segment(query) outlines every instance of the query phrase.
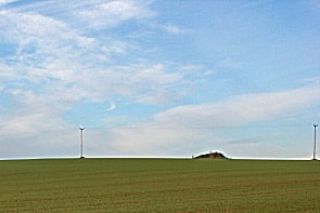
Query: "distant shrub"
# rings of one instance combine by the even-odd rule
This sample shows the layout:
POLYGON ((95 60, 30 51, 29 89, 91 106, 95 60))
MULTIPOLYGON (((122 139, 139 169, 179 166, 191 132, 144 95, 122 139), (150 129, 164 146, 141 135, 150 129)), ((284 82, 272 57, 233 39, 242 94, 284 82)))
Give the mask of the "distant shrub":
POLYGON ((195 157, 195 159, 205 158, 220 159, 230 159, 223 154, 224 153, 216 152, 208 152, 210 153, 203 154, 195 157))

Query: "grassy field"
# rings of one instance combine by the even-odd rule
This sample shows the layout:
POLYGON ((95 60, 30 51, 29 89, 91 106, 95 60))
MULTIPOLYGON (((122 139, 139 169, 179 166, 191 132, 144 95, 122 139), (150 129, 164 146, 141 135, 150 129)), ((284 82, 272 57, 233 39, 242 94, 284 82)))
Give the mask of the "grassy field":
POLYGON ((0 161, 0 212, 140 212, 240 212, 275 213, 295 212, 320 213, 320 161, 255 161, 233 160, 212 160, 140 159, 74 159, 70 160, 37 160, 15 161, 0 161))

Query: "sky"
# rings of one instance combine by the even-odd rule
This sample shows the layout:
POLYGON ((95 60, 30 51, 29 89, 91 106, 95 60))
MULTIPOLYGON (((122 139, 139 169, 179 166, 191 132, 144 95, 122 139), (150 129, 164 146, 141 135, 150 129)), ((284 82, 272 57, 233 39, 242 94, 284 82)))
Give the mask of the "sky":
POLYGON ((85 0, 0 0, 0 159, 79 157, 79 126, 84 126, 84 152, 87 157, 186 157, 212 151, 221 151, 233 158, 310 159, 312 155, 313 141, 313 123, 320 122, 320 0, 201 0, 85 0))

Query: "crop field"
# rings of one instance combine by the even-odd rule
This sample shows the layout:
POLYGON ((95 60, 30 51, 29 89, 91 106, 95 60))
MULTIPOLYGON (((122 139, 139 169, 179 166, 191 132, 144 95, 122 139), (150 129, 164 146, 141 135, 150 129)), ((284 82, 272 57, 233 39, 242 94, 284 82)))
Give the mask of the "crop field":
POLYGON ((220 160, 200 159, 196 160, 168 159, 63 159, 61 160, 40 160, 0 161, 0 212, 144 212, 226 212, 286 213, 320 213, 320 161, 271 161, 237 160, 220 160))

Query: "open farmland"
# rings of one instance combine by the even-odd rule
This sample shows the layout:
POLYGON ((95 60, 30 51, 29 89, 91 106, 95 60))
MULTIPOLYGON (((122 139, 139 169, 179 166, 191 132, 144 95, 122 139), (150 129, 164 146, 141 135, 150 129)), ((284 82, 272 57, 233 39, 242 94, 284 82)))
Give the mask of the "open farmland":
POLYGON ((238 212, 254 212, 261 213, 268 212, 272 213, 297 212, 316 213, 320 212, 320 161, 262 161, 228 160, 212 160, 208 159, 196 160, 157 159, 70 159, 68 160, 34 160, 12 161, 0 161, 0 206, 1 212, 238 212))

